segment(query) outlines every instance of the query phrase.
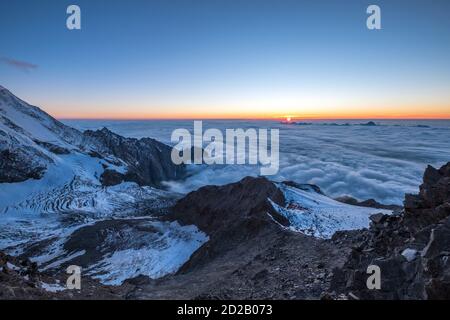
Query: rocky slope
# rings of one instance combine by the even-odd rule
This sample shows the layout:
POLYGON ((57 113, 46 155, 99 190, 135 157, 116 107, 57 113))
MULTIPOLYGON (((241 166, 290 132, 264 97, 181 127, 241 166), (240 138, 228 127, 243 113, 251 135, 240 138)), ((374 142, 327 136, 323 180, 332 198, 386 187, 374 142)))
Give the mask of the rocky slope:
MULTIPOLYGON (((236 183, 224 186, 209 186, 201 188, 178 201, 166 219, 178 221, 183 224, 195 224, 209 236, 209 241, 197 250, 176 274, 155 280, 141 278, 136 281, 130 281, 135 287, 127 294, 127 298, 140 299, 305 299, 319 298, 328 285, 332 269, 343 264, 342 253, 324 240, 306 235, 300 232, 289 229, 291 222, 274 208, 274 203, 282 207, 293 205, 286 197, 280 186, 264 178, 252 178, 248 177, 236 183)), ((309 190, 312 195, 318 195, 317 191, 309 190)))
POLYGON ((84 278, 81 290, 65 290, 65 286, 66 276, 57 277, 43 273, 38 271, 37 264, 33 263, 26 259, 20 259, 0 252, 0 300, 12 299, 17 300, 30 299, 34 300, 65 299, 118 299, 126 293, 126 286, 120 287, 116 287, 106 286, 90 278, 84 278))
POLYGON ((301 185, 290 182, 280 184, 274 183, 264 178, 254 178, 248 177, 238 182, 224 186, 206 186, 180 199, 165 219, 174 220, 187 225, 194 224, 209 236, 209 241, 202 245, 180 269, 176 274, 155 280, 140 278, 129 283, 135 285, 134 289, 128 293, 127 298, 148 299, 168 299, 172 298, 201 299, 319 299, 329 286, 333 269, 342 266, 349 251, 347 247, 336 245, 326 238, 330 229, 321 225, 331 223, 327 227, 339 229, 358 226, 351 224, 355 218, 368 226, 370 214, 379 213, 380 209, 357 207, 343 204, 326 197, 317 187, 309 185, 301 185), (348 214, 339 214, 344 210, 348 214))
POLYGON ((426 169, 420 191, 418 195, 406 195, 404 211, 401 215, 391 216, 379 215, 375 217, 369 230, 349 233, 345 232, 334 235, 334 241, 349 241, 353 247, 350 257, 343 268, 336 270, 331 290, 340 293, 349 294, 362 299, 450 299, 450 164, 450 162, 438 170, 432 167, 426 169), (378 265, 381 270, 381 290, 368 290, 366 284, 368 265, 378 265))
MULTIPOLYGON (((29 288, 24 293, 20 290, 13 295, 27 298, 72 297, 89 298, 98 297, 126 299, 347 299, 448 299, 448 262, 450 221, 449 202, 450 163, 438 170, 428 167, 418 196, 408 195, 404 212, 389 215, 375 208, 357 207, 337 202, 324 196, 317 187, 287 183, 273 183, 264 178, 246 178, 239 182, 224 186, 208 186, 191 193, 179 200, 161 216, 159 224, 180 224, 186 227, 194 225, 209 238, 181 265, 162 277, 146 272, 145 266, 152 265, 148 252, 141 251, 143 260, 126 261, 130 242, 143 249, 152 243, 161 243, 154 218, 103 221, 77 229, 62 244, 68 254, 84 250, 83 254, 71 257, 71 263, 81 264, 88 270, 93 261, 98 265, 115 261, 103 255, 103 248, 112 247, 104 252, 120 251, 122 245, 126 244, 126 254, 117 257, 124 263, 118 265, 110 264, 113 270, 120 272, 125 265, 138 267, 120 278, 126 280, 120 285, 110 286, 100 283, 109 277, 117 277, 117 273, 96 274, 99 281, 92 279, 96 273, 87 274, 84 279, 91 289, 79 292, 64 290, 49 293, 47 283, 54 289, 56 279, 62 283, 64 275, 55 268, 46 268, 53 260, 32 268, 45 283, 44 288, 35 281, 30 287, 24 272, 8 269, 1 286, 12 296, 11 287, 29 288), (381 290, 368 290, 366 286, 368 264, 378 264, 382 271, 381 290), (321 229, 320 223, 334 221, 333 236, 328 238, 330 231, 321 229), (351 224, 359 214, 370 228, 366 229, 351 224), (121 241, 111 241, 110 234, 120 234, 121 241), (129 241, 132 234, 137 234, 138 241, 129 241), (350 226, 355 230, 345 231, 350 226)), ((156 257, 158 262, 168 256, 164 254, 156 257)), ((18 261, 27 261, 25 254, 18 261)), ((40 250, 38 244, 30 250, 40 250)), ((61 267, 67 263, 62 258, 61 267)), ((30 262, 22 262, 27 266, 31 266, 30 262)))
POLYGON ((96 156, 100 155, 112 155, 127 164, 127 171, 123 173, 112 170, 105 170, 100 179, 104 185, 114 185, 126 181, 136 182, 140 185, 148 185, 161 187, 161 181, 171 180, 175 180, 183 178, 184 172, 184 165, 175 165, 171 160, 171 147, 151 138, 136 139, 123 137, 103 128, 102 130, 92 131, 88 130, 83 133, 82 145, 94 146, 93 151, 96 156))
MULTIPOLYGON (((294 201, 285 188, 293 183, 275 184, 261 178, 247 178, 237 183, 222 187, 204 187, 180 200, 168 217, 186 223, 198 223, 200 229, 207 233, 210 238, 177 273, 158 280, 140 278, 130 282, 134 288, 127 294, 127 298, 250 299, 449 299, 449 270, 448 257, 450 249, 450 173, 450 163, 438 170, 430 167, 426 170, 419 195, 407 195, 404 210, 390 215, 380 212, 370 216, 370 227, 347 231, 339 230, 329 239, 306 235, 305 229, 291 227, 300 221, 291 215, 280 215, 280 207, 291 210, 307 204, 304 197, 301 203, 294 201), (366 272, 368 264, 375 264, 381 267, 381 290, 368 290, 366 284, 368 276, 366 272)), ((320 190, 306 185, 294 185, 297 190, 306 190, 316 201, 321 198, 320 190)), ((335 210, 334 203, 329 203, 327 216, 335 210)), ((348 226, 343 215, 340 227, 348 226)), ((303 210, 303 215, 309 216, 308 210, 303 210)), ((316 207, 322 203, 316 202, 316 207)), ((299 220, 305 223, 309 220, 299 220)))
POLYGON ((42 177, 48 165, 54 162, 57 154, 68 154, 81 140, 81 133, 74 129, 68 127, 57 121, 36 107, 29 105, 12 94, 6 89, 0 86, 0 183, 5 182, 20 182, 29 179, 38 179, 42 177))
POLYGON ((347 248, 341 248, 322 238, 329 233, 323 232, 321 222, 334 221, 333 227, 342 230, 358 215, 368 225, 370 215, 380 211, 376 209, 351 206, 337 202, 324 196, 317 187, 290 183, 276 184, 264 178, 249 178, 230 185, 204 187, 184 197, 165 213, 137 218, 108 219, 67 230, 61 235, 48 237, 32 244, 19 245, 8 249, 18 252, 21 260, 29 258, 39 263, 38 271, 48 276, 61 277, 67 265, 74 264, 82 266, 86 277, 99 279, 102 283, 115 285, 118 298, 140 299, 197 298, 243 298, 318 299, 327 288, 334 268, 342 266, 347 248), (353 214, 333 216, 345 209, 353 214), (313 237, 306 234, 316 234, 321 237, 313 237))

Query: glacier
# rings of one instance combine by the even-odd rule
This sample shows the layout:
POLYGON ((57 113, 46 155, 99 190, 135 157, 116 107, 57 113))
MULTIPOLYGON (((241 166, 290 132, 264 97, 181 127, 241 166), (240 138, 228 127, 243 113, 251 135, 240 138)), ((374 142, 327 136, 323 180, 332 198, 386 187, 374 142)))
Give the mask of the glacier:
MULTIPOLYGON (((129 278, 142 274, 152 277, 159 277, 175 272, 209 238, 194 226, 181 226, 175 222, 162 221, 165 212, 181 195, 131 181, 126 181, 113 185, 104 185, 101 178, 106 169, 125 176, 135 164, 133 157, 124 159, 112 154, 116 151, 125 155, 127 150, 116 150, 114 143, 125 143, 130 149, 137 143, 141 148, 152 148, 159 154, 151 155, 151 165, 158 165, 158 160, 169 148, 153 140, 133 140, 122 138, 106 130, 84 134, 54 119, 40 109, 21 100, 4 88, 0 87, 0 250, 19 257, 25 257, 38 264, 41 271, 64 272, 67 265, 78 263, 94 277, 105 283, 118 284, 129 278)), ((170 168, 162 164, 157 167, 163 173, 148 177, 162 177, 170 168)))
POLYGON ((379 213, 390 215, 394 212, 389 210, 374 208, 369 208, 351 205, 339 202, 320 193, 312 187, 307 185, 296 187, 290 186, 283 183, 278 183, 277 185, 283 193, 287 203, 284 207, 277 204, 269 199, 270 202, 277 212, 288 219, 290 223, 289 229, 308 235, 326 239, 330 238, 337 231, 362 229, 368 227, 370 222, 370 216, 379 213))

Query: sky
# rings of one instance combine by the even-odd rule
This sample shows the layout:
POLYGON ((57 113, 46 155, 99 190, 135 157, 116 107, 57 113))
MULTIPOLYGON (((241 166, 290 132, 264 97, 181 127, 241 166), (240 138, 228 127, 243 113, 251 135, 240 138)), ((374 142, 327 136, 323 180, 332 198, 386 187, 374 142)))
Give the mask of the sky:
POLYGON ((0 84, 31 104, 37 105, 58 118, 138 119, 145 118, 274 118, 290 116, 294 119, 385 118, 450 118, 450 0, 309 0, 149 0, 110 1, 102 0, 1 0, 0 5, 0 84), (366 27, 367 7, 376 3, 381 9, 381 30, 370 30, 366 27), (75 4, 81 8, 81 30, 67 30, 67 6, 75 4))

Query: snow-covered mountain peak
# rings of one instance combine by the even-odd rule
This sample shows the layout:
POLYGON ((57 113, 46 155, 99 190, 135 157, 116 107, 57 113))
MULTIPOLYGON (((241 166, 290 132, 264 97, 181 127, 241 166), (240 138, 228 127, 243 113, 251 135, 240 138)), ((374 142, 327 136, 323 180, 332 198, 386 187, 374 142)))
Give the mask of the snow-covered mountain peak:
POLYGON ((151 215, 153 211, 161 213, 177 199, 178 195, 151 187, 163 181, 180 177, 184 167, 174 165, 170 158, 170 147, 152 139, 133 139, 120 136, 105 128, 99 131, 81 132, 65 125, 38 108, 18 98, 1 86, 0 93, 0 250, 6 249, 16 253, 32 248, 30 254, 40 265, 50 269, 72 259, 78 258, 86 261, 90 274, 108 283, 120 283, 127 278, 144 273, 155 278, 176 271, 207 238, 193 226, 180 226, 175 223, 153 221, 157 218, 151 215), (85 231, 108 236, 90 250, 84 247, 85 231), (140 265, 142 269, 126 268, 122 265, 140 265), (42 244, 42 251, 36 252, 34 247, 37 243, 42 244), (91 256, 94 251, 96 259, 87 261, 86 256, 91 256), (121 241, 121 233, 129 236, 125 241, 121 241), (74 232, 79 229, 83 231, 81 236, 74 232), (143 214, 149 215, 146 219, 140 219, 143 214))
POLYGON ((82 133, 77 130, 67 126, 55 119, 39 108, 31 105, 15 96, 9 91, 3 87, 0 90, 0 130, 13 137, 19 135, 24 143, 27 139, 50 143, 64 147, 71 147, 81 141, 82 133))
POLYGON ((108 178, 108 184, 112 183, 116 184, 125 181, 134 181, 141 185, 159 185, 160 181, 175 179, 181 177, 184 167, 174 165, 170 160, 171 147, 151 139, 135 139, 123 137, 112 132, 107 128, 97 131, 87 131, 83 133, 60 122, 39 108, 31 105, 15 96, 9 91, 2 87, 0 94, 0 182, 20 182, 29 179, 40 179, 50 165, 64 162, 62 155, 81 155, 102 160, 105 168, 110 167, 108 178), (127 168, 118 170, 114 166, 124 166, 127 168))
POLYGON ((0 182, 20 182, 29 179, 40 179, 51 164, 55 164, 61 161, 60 155, 78 151, 83 136, 82 133, 61 123, 49 115, 39 108, 31 105, 15 96, 8 90, 3 87, 0 92, 0 182))

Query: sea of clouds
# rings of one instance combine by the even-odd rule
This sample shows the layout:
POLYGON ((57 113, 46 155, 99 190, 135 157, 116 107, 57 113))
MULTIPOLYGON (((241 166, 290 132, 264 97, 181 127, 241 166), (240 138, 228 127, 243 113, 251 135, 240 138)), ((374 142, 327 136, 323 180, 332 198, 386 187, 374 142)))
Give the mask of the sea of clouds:
MULTIPOLYGON (((204 122, 204 131, 208 128, 217 128, 221 130, 239 128, 278 128, 280 132, 280 169, 277 175, 269 177, 275 181, 292 180, 301 183, 310 183, 318 185, 327 194, 333 197, 348 195, 363 200, 372 198, 385 204, 401 204, 405 193, 416 193, 421 182, 424 169, 428 164, 438 167, 450 161, 450 121, 375 121, 376 126, 366 126, 367 121, 316 121, 309 123, 283 124, 273 121, 214 120, 204 122)), ((66 120, 67 124, 82 130, 106 127, 119 134, 129 137, 151 137, 172 145, 170 140, 172 131, 178 128, 193 129, 193 121, 121 121, 93 120, 66 120)), ((184 192, 191 191, 205 185, 215 184, 219 185, 237 181, 246 176, 257 176, 260 171, 258 166, 231 165, 211 166, 190 166, 190 176, 183 182, 166 182, 173 191, 184 192)))

